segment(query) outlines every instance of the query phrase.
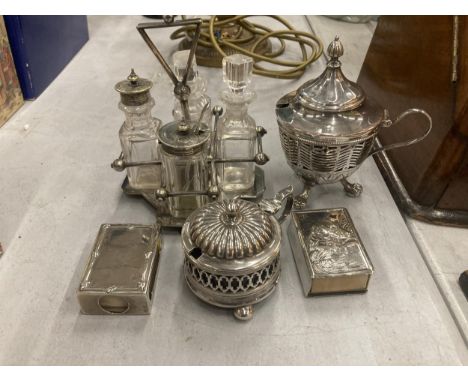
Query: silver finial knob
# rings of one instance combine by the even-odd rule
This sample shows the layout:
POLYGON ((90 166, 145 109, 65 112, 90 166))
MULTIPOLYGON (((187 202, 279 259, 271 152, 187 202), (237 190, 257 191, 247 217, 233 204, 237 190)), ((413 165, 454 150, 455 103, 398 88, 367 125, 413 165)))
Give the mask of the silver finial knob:
POLYGON ((127 78, 129 82, 133 85, 136 85, 138 81, 139 77, 135 72, 133 68, 132 67, 131 72, 127 78))
POLYGON ((119 159, 114 160, 111 165, 111 168, 119 172, 125 170, 126 166, 125 161, 121 158, 117 158, 119 159))
POLYGON ((269 160, 269 158, 265 153, 261 152, 262 153, 257 153, 254 158, 255 163, 259 165, 263 165, 267 163, 269 160))
POLYGON ((158 201, 163 201, 167 199, 168 195, 168 193, 166 189, 161 187, 155 190, 155 195, 158 201))
POLYGON ((217 105, 216 104, 213 108, 213 112, 212 110, 213 115, 218 116, 218 117, 222 115, 223 111, 223 108, 221 106, 217 105))
POLYGON ((342 44, 337 35, 334 40, 329 45, 327 50, 327 54, 328 54, 331 60, 336 60, 343 55, 344 51, 343 45, 342 44))
POLYGON ((178 125, 177 128, 177 132, 183 134, 189 133, 190 127, 185 120, 181 120, 178 125))

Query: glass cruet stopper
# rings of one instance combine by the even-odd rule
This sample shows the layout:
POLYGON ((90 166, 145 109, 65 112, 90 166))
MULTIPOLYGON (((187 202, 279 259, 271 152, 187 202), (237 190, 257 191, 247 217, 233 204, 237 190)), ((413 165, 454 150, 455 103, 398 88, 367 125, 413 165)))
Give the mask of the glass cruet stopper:
POLYGON ((234 54, 223 58, 222 64, 223 68, 223 80, 227 85, 232 93, 241 93, 245 91, 249 86, 251 82, 252 75, 253 69, 253 58, 240 54, 234 54))
MULTIPOLYGON (((173 54, 173 60, 174 72, 178 80, 181 82, 186 72, 187 64, 190 52, 189 50, 181 50, 183 51, 178 51, 173 54)), ((187 77, 187 83, 192 82, 198 77, 198 70, 196 62, 195 57, 193 58, 191 67, 189 69, 189 73, 187 77)))
MULTIPOLYGON (((191 66, 188 70, 187 80, 187 84, 190 88, 190 94, 188 98, 188 108, 190 120, 197 121, 203 112, 202 122, 209 126, 210 126, 211 114, 205 111, 210 109, 211 102, 210 98, 206 93, 206 88, 204 79, 199 74, 195 58, 194 56, 191 66)), ((187 64, 190 52, 188 49, 174 53, 172 57, 173 61, 173 67, 174 73, 178 80, 182 81, 187 71, 187 64)), ((174 102, 173 111, 174 120, 180 120, 186 117, 179 100, 176 98, 174 102)))

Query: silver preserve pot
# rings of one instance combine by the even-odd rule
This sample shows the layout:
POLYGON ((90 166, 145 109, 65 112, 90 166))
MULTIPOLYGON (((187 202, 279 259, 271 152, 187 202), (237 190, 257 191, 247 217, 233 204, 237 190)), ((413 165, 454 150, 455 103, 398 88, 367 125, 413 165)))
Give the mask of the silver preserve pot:
POLYGON ((288 186, 271 199, 255 203, 237 198, 231 200, 217 201, 205 205, 192 213, 183 226, 181 236, 184 253, 184 276, 189 287, 194 294, 206 303, 219 307, 233 309, 235 317, 241 320, 247 320, 253 317, 253 305, 268 297, 275 290, 280 274, 280 261, 281 223, 290 212, 293 202, 293 187, 288 186), (274 217, 284 202, 285 206, 279 218, 274 217))
POLYGON ((329 59, 326 68, 320 76, 305 83, 296 90, 280 98, 276 105, 276 113, 282 147, 289 165, 304 182, 304 191, 295 198, 295 208, 305 207, 311 186, 341 181, 348 196, 358 196, 362 191, 362 185, 349 183, 347 178, 356 171, 367 157, 381 151, 407 146, 419 142, 428 135, 432 127, 431 117, 422 109, 408 109, 393 121, 388 117, 388 112, 373 100, 366 96, 362 88, 357 84, 347 79, 342 72, 339 57, 343 55, 343 47, 337 36, 327 49, 329 59), (374 143, 380 129, 395 124, 408 115, 418 112, 428 119, 428 127, 424 135, 417 138, 383 147, 374 143))

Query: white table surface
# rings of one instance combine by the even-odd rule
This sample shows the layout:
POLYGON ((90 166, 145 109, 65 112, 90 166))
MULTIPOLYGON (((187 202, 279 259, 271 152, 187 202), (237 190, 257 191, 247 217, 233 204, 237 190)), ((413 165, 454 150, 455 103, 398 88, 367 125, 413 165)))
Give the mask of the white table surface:
MULTIPOLYGON (((124 196, 120 188, 124 175, 110 170, 110 163, 120 151, 117 132, 124 117, 117 108, 118 97, 113 88, 114 83, 126 77, 131 66, 143 77, 158 79, 159 66, 135 29, 136 23, 148 20, 141 17, 89 17, 90 40, 59 76, 39 98, 18 112, 0 131, 0 240, 5 251, 0 260, 0 364, 377 364, 468 364, 468 355, 463 340, 423 259, 373 160, 367 160, 353 178, 365 187, 359 199, 346 198, 340 185, 316 187, 310 204, 312 208, 347 207, 376 268, 367 294, 304 298, 287 238, 283 232, 281 279, 277 291, 267 300, 256 306, 254 319, 248 322, 236 322, 230 311, 214 308, 198 301, 185 286, 182 273, 182 255, 178 233, 164 233, 164 242, 151 316, 81 316, 75 295, 84 265, 101 223, 152 223, 154 211, 142 200, 124 196)), ((264 148, 272 159, 265 167, 268 196, 289 183, 299 186, 281 151, 273 107, 278 98, 321 72, 325 61, 319 60, 299 81, 288 81, 254 77, 258 98, 251 108, 253 117, 268 130, 264 148)), ((314 29, 326 45, 337 32, 345 45, 344 70, 351 79, 356 79, 370 39, 369 30, 320 17, 310 17, 314 29)), ((172 98, 167 92, 167 82, 160 78, 153 91, 156 101, 154 114, 165 121, 169 121, 172 98)), ((220 70, 200 68, 200 72, 209 80, 209 93, 217 104, 221 78, 220 70)), ((169 30, 154 33, 165 55, 176 45, 167 38, 169 30)), ((297 29, 307 29, 308 25, 303 17, 289 17, 297 29)))
POLYGON ((433 225, 407 217, 406 219, 407 225, 414 238, 427 265, 464 339, 465 343, 468 347, 468 301, 460 287, 458 280, 462 271, 468 269, 468 230, 464 228, 444 227, 433 225))

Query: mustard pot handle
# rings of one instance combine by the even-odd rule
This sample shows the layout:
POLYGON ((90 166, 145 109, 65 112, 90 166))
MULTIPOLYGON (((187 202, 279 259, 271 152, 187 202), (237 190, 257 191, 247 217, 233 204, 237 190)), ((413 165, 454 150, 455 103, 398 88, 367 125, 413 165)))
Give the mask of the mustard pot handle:
POLYGON ((379 152, 409 146, 417 143, 423 140, 428 136, 432 129, 432 119, 430 115, 424 110, 415 108, 412 108, 405 111, 398 116, 394 122, 389 118, 387 109, 384 111, 385 115, 383 123, 383 127, 388 127, 395 124, 399 123, 402 119, 411 114, 421 114, 426 117, 429 123, 427 129, 423 135, 417 138, 411 139, 407 141, 395 143, 375 148, 371 151, 370 155, 373 155, 379 152))
POLYGON ((262 200, 258 203, 261 209, 268 213, 272 214, 276 214, 280 209, 284 201, 285 205, 281 214, 277 219, 280 224, 289 216, 293 205, 293 185, 288 185, 287 187, 281 190, 271 199, 266 199, 262 200))

